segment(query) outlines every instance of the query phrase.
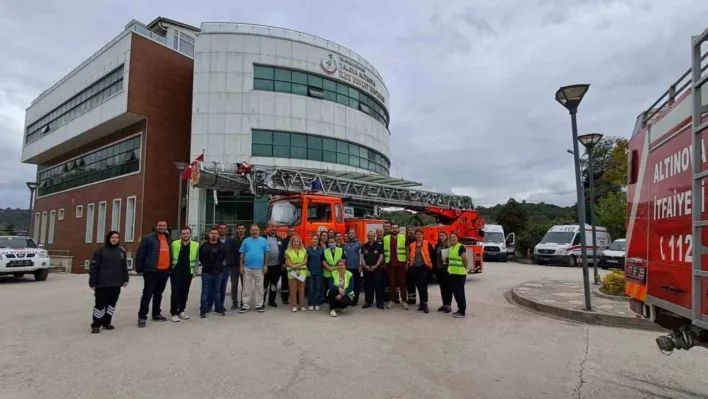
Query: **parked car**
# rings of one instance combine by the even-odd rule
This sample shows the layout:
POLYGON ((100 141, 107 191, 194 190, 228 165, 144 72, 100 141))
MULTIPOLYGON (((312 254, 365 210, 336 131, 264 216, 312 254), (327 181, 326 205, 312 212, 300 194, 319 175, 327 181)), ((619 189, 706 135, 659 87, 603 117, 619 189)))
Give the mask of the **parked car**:
POLYGON ((50 259, 47 251, 37 245, 32 238, 25 236, 0 236, 0 276, 12 275, 16 278, 21 278, 26 274, 33 274, 37 281, 42 281, 46 280, 49 272, 50 263, 50 259))
POLYGON ((626 254, 626 239, 617 239, 611 244, 609 248, 601 252, 599 261, 598 262, 599 267, 606 270, 612 268, 624 269, 626 254))

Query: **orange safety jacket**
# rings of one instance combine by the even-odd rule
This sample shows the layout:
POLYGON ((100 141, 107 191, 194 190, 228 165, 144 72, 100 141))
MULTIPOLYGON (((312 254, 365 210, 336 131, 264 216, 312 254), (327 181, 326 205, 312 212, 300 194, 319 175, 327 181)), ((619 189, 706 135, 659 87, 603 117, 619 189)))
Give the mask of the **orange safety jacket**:
MULTIPOLYGON (((427 268, 432 269, 432 263, 429 251, 429 244, 427 240, 423 240, 422 245, 421 252, 422 258, 424 263, 427 268)), ((410 243, 409 259, 412 267, 415 260, 417 242, 410 243)))

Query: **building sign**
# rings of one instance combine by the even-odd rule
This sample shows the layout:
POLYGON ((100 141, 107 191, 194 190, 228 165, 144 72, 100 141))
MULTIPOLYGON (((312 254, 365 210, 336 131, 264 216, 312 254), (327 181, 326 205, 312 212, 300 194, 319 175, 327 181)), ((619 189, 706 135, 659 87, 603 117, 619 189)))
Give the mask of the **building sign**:
POLYGON ((344 218, 346 219, 350 218, 354 218, 354 208, 352 207, 345 206, 343 207, 344 213, 344 218))
POLYGON ((324 72, 341 80, 349 83, 361 89, 370 94, 385 106, 386 102, 384 96, 380 93, 374 80, 367 75, 366 69, 354 61, 339 55, 335 55, 332 53, 327 53, 329 54, 321 59, 321 66, 324 72))

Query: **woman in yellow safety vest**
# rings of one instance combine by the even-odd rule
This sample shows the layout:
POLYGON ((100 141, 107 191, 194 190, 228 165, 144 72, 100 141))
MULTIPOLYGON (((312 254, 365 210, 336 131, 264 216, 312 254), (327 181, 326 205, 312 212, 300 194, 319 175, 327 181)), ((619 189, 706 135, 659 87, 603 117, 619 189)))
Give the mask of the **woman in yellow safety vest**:
POLYGON ((307 252, 303 245, 299 236, 293 236, 290 240, 285 255, 289 289, 289 297, 293 312, 297 312, 299 306, 301 311, 306 311, 304 300, 305 285, 305 281, 308 275, 307 262, 307 252))
POLYGON ((468 267, 468 261, 465 254, 466 250, 464 246, 458 242, 459 240, 457 233, 451 233, 449 237, 449 242, 450 246, 448 256, 448 266, 447 270, 449 275, 450 286, 458 309, 452 316, 456 318, 466 318, 466 312, 465 285, 468 267))
POLYGON ((342 248, 337 246, 335 237, 329 237, 327 242, 327 246, 324 250, 323 262, 322 263, 324 271, 323 270, 324 283, 325 287, 329 287, 329 281, 332 275, 332 271, 336 270, 338 261, 344 259, 346 259, 342 248))
POLYGON ((332 271, 332 276, 330 280, 329 287, 328 299, 330 306, 330 316, 334 317, 338 316, 337 310, 343 311, 352 304, 354 293, 354 288, 352 282, 352 273, 346 269, 346 262, 340 259, 337 263, 337 268, 332 271))

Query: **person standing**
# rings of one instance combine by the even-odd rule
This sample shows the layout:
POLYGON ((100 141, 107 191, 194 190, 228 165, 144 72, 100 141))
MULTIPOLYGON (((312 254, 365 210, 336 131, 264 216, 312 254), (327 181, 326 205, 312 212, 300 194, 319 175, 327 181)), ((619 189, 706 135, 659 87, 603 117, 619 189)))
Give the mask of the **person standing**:
POLYGON ((384 291, 384 277, 385 271, 383 265, 384 256, 383 253, 383 245, 375 240, 376 234, 372 231, 367 232, 367 241, 362 247, 362 255, 365 292, 365 304, 361 307, 365 309, 371 307, 375 299, 377 309, 384 309, 385 300, 384 291))
POLYGON ((340 248, 343 248, 344 243, 343 234, 338 232, 335 234, 335 238, 336 246, 340 248))
POLYGON ((141 240, 136 255, 135 265, 137 273, 143 275, 144 285, 140 302, 140 307, 138 315, 138 328, 146 327, 147 316, 152 298, 152 321, 163 322, 167 320, 161 313, 161 306, 162 296, 170 274, 172 262, 170 250, 169 236, 167 232, 167 221, 158 221, 153 232, 144 236, 141 240))
POLYGON ((241 244, 245 238, 246 228, 242 223, 237 226, 237 235, 234 239, 236 248, 235 260, 231 268, 230 275, 232 305, 230 310, 235 310, 240 309, 240 305, 238 299, 239 281, 243 286, 243 280, 240 279, 240 250, 241 244))
MULTIPOLYGON (((391 224, 391 234, 384 237, 384 260, 386 267, 389 280, 389 292, 391 301, 394 303, 397 295, 396 289, 398 288, 401 296, 401 302, 403 309, 408 310, 407 297, 406 292, 407 288, 406 283, 406 275, 408 264, 407 253, 405 243, 406 238, 404 234, 399 234, 399 226, 396 224, 391 224)), ((389 302, 389 308, 392 306, 389 302)))
POLYGON ((442 302, 442 306, 437 309, 438 312, 451 313, 452 293, 448 271, 449 246, 447 232, 441 231, 438 235, 438 242, 435 248, 435 257, 436 261, 434 262, 435 268, 434 268, 440 290, 442 302))
POLYGON ((362 269, 361 250, 362 247, 356 236, 356 231, 354 228, 350 228, 347 234, 347 242, 342 246, 346 257, 346 268, 351 273, 353 278, 352 282, 354 293, 352 306, 358 306, 361 283, 361 273, 362 269))
POLYGON ((334 237, 330 237, 328 240, 327 249, 324 250, 323 260, 322 264, 324 271, 323 270, 324 283, 329 290, 331 275, 332 277, 332 271, 336 270, 338 262, 344 259, 345 254, 342 248, 337 247, 336 242, 334 237))
POLYGON ((277 235, 277 224, 272 223, 268 230, 267 242, 269 247, 269 251, 267 272, 265 276, 264 285, 264 301, 267 294, 267 304, 271 307, 277 307, 276 298, 278 285, 278 281, 282 278, 282 267, 285 263, 285 250, 288 248, 284 245, 284 241, 277 235))
POLYGON ((308 308, 310 311, 315 310, 319 311, 323 300, 323 268, 322 264, 324 255, 324 249, 319 243, 319 235, 313 234, 311 238, 311 245, 307 247, 307 266, 310 277, 309 278, 309 283, 307 288, 308 292, 308 308))
POLYGON ((226 251, 225 244, 219 240, 219 229, 215 227, 210 229, 208 241, 202 244, 199 249, 199 260, 202 266, 202 289, 200 313, 200 318, 206 318, 207 313, 214 307, 217 314, 224 316, 225 310, 223 305, 220 301, 220 290, 222 286, 221 282, 223 278, 223 268, 225 267, 226 251))
POLYGON ((468 269, 468 261, 465 254, 466 250, 464 246, 458 242, 459 238, 457 233, 451 233, 449 237, 450 249, 449 247, 448 271, 452 292, 459 309, 452 316, 456 318, 466 318, 466 308, 465 285, 468 269))
POLYGON ((391 232, 391 228, 392 224, 391 221, 387 221, 389 220, 383 222, 383 236, 389 235, 391 232))
MULTIPOLYGON (((406 299, 409 305, 415 305, 417 300, 416 291, 416 283, 413 268, 409 267, 406 274, 407 295, 406 299)), ((408 226, 406 229, 406 248, 409 248, 412 243, 416 241, 416 229, 412 226, 408 226)), ((412 260, 409 258, 410 261, 412 266, 412 260)))
POLYGON ((294 235, 289 239, 288 248, 285 253, 286 265, 286 271, 288 279, 290 297, 289 302, 292 306, 292 311, 297 313, 299 305, 299 311, 306 311, 304 300, 305 285, 305 281, 308 275, 307 260, 307 252, 299 236, 294 235))
POLYGON ((240 248, 240 271, 243 279, 242 306, 239 312, 244 313, 248 312, 251 307, 251 296, 255 293, 256 311, 260 313, 264 312, 264 276, 268 271, 269 256, 270 248, 266 239, 260 236, 260 230, 259 226, 254 224, 250 228, 250 237, 244 239, 240 248))
POLYGON ((238 248, 234 239, 228 235, 228 228, 226 224, 219 224, 218 227, 219 240, 224 246, 226 256, 223 263, 222 270, 222 275, 220 282, 219 298, 214 304, 214 311, 218 308, 225 308, 225 299, 227 287, 230 278, 231 270, 238 265, 238 248))
MULTIPOLYGON (((287 259, 284 255, 283 258, 284 262, 281 266, 281 284, 280 282, 281 290, 281 302, 285 305, 289 304, 291 301, 289 285, 290 279, 286 265, 287 259)), ((283 247, 285 251, 289 246, 290 240, 296 235, 295 228, 291 226, 288 229, 288 233, 287 237, 283 241, 283 247)))
POLYGON ((337 317, 338 315, 337 311, 345 311, 346 308, 352 304, 354 294, 353 290, 351 273, 346 270, 346 260, 339 260, 336 269, 332 271, 332 278, 330 279, 329 286, 328 300, 330 307, 330 316, 337 317))
POLYGON ((95 301, 93 312, 93 318, 91 326, 91 333, 100 333, 101 326, 108 331, 116 329, 111 323, 122 287, 127 287, 129 280, 126 251, 120 245, 120 236, 118 232, 112 231, 105 236, 104 247, 95 250, 90 264, 89 275, 89 287, 94 291, 95 301))
POLYGON ((189 315, 185 311, 191 284, 199 257, 199 243, 191 240, 191 234, 192 232, 190 227, 182 227, 180 234, 180 240, 175 240, 171 244, 172 272, 170 277, 171 289, 171 303, 170 312, 172 322, 178 322, 189 319, 189 315))
POLYGON ((377 228, 375 232, 376 241, 382 244, 383 242, 383 229, 381 228, 377 228))
POLYGON ((420 297, 420 301, 418 310, 429 314, 428 301, 428 272, 432 270, 433 264, 431 255, 435 254, 433 246, 428 241, 423 238, 423 231, 419 229, 415 231, 415 241, 409 245, 409 253, 408 258, 410 262, 409 272, 413 277, 414 282, 420 297))

